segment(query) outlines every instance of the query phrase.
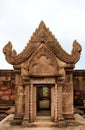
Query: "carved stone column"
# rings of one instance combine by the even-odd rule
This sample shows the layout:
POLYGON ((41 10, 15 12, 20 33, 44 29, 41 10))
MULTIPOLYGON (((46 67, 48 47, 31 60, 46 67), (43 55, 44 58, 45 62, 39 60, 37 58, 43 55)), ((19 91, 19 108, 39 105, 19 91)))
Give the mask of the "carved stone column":
POLYGON ((35 121, 37 113, 36 106, 37 105, 36 102, 37 104, 36 97, 36 87, 33 87, 33 111, 34 115, 33 113, 34 116, 33 117, 35 121))
POLYGON ((24 116, 22 124, 24 126, 28 126, 29 122, 29 94, 30 84, 28 76, 27 78, 23 80, 24 82, 25 91, 24 95, 25 93, 24 102, 24 116))
POLYGON ((51 87, 51 117, 53 121, 55 116, 54 109, 55 111, 54 104, 54 100, 55 102, 54 95, 54 87, 55 86, 51 87))
POLYGON ((63 98, 63 104, 64 102, 63 106, 64 114, 64 118, 67 123, 67 125, 76 125, 76 123, 74 119, 74 110, 73 106, 74 108, 73 103, 73 70, 74 66, 70 65, 65 68, 66 74, 66 79, 65 84, 63 90, 64 91, 63 98))
POLYGON ((30 122, 33 122, 34 118, 33 120, 33 85, 31 83, 30 88, 30 122))
POLYGON ((57 122, 57 114, 58 116, 57 111, 58 111, 57 108, 58 107, 57 104, 58 104, 57 101, 58 101, 57 96, 57 83, 55 84, 54 93, 54 102, 55 100, 54 107, 55 111, 54 112, 55 114, 54 121, 57 122))
POLYGON ((65 124, 63 116, 62 102, 62 89, 63 77, 58 77, 57 81, 58 87, 57 91, 58 97, 57 101, 58 99, 58 123, 59 127, 63 127, 65 124))
POLYGON ((14 123, 18 124, 22 124, 21 123, 23 116, 23 98, 24 92, 23 88, 22 79, 20 74, 20 70, 15 70, 15 110, 14 123))

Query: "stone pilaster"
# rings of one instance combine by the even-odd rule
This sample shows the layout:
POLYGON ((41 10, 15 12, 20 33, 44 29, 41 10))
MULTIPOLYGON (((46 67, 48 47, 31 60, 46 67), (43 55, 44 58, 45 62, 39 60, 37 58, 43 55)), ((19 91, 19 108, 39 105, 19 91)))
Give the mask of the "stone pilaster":
POLYGON ((63 91, 63 106, 64 114, 64 118, 68 126, 69 125, 76 125, 76 123, 74 119, 74 115, 73 102, 73 70, 74 66, 70 65, 65 68, 66 74, 66 78, 65 85, 63 91))
POLYGON ((30 122, 33 122, 34 118, 33 120, 33 85, 31 83, 30 88, 30 122))
POLYGON ((24 126, 28 126, 29 122, 29 94, 30 84, 28 76, 25 80, 24 78, 24 83, 25 91, 24 96, 25 94, 24 101, 25 99, 24 104, 24 116, 22 124, 24 126))
POLYGON ((63 77, 58 77, 57 82, 58 86, 57 84, 58 88, 57 86, 57 90, 58 100, 57 98, 58 102, 58 123, 59 127, 61 127, 65 126, 65 122, 63 117, 63 113, 62 102, 62 89, 63 77))
POLYGON ((36 102, 37 104, 36 97, 36 87, 33 87, 33 111, 34 115, 33 113, 34 117, 33 117, 35 121, 37 113, 36 107, 37 105, 36 102))
POLYGON ((54 87, 55 86, 51 87, 51 117, 53 121, 55 116, 54 109, 55 111, 54 104, 55 101, 54 96, 54 87))
POLYGON ((22 120, 23 116, 23 98, 24 92, 23 88, 22 79, 20 74, 20 70, 15 70, 15 110, 14 123, 16 124, 20 124, 22 120))
POLYGON ((54 93, 54 102, 55 100, 54 107, 55 111, 54 112, 55 114, 54 121, 57 122, 57 106, 58 108, 57 103, 58 105, 57 100, 58 102, 57 95, 57 84, 55 84, 54 93))

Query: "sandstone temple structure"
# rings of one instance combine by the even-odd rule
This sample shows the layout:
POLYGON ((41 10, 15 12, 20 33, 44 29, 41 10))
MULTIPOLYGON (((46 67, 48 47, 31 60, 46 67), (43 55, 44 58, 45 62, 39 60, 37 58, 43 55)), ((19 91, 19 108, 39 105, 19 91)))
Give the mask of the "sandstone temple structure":
POLYGON ((13 65, 15 76, 15 110, 14 123, 16 124, 20 124, 24 126, 27 126, 38 125, 36 120, 43 119, 44 117, 45 123, 48 116, 49 117, 50 123, 56 126, 73 125, 76 123, 74 118, 73 99, 73 70, 76 64, 80 58, 80 54, 82 49, 81 45, 75 40, 73 43, 73 47, 71 53, 72 54, 69 54, 62 48, 57 40, 50 31, 45 25, 43 21, 41 21, 38 28, 37 28, 33 34, 33 35, 25 48, 20 54, 17 54, 15 50, 12 49, 12 45, 11 42, 7 42, 9 43, 3 48, 3 52, 8 63, 13 65))

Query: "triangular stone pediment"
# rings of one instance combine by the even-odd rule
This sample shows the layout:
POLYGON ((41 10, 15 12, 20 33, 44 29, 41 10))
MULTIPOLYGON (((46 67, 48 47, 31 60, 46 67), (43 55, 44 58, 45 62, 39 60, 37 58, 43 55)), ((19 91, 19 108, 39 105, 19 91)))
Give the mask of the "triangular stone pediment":
POLYGON ((75 40, 73 43, 73 47, 72 52, 73 53, 69 54, 64 50, 63 49, 60 45, 56 38, 54 36, 45 25, 43 21, 41 21, 38 28, 37 28, 33 34, 33 35, 25 48, 20 54, 16 54, 14 50, 12 50, 12 45, 10 41, 3 49, 3 51, 5 55, 5 57, 8 62, 9 63, 14 65, 18 65, 21 64, 29 58, 42 43, 46 45, 52 53, 62 61, 68 64, 74 64, 78 61, 80 57, 80 53, 82 49, 82 48, 79 43, 75 40))
POLYGON ((27 65, 28 64, 29 75, 42 76, 54 76, 58 74, 58 67, 59 67, 56 56, 43 44, 42 43, 39 47, 31 57, 29 61, 28 59, 27 65))
POLYGON ((57 42, 57 38, 56 40, 55 38, 49 30, 49 28, 46 28, 46 27, 43 21, 41 21, 39 25, 38 30, 37 28, 33 34, 33 36, 32 36, 30 41, 35 42, 42 42, 40 43, 53 42, 55 39, 57 42))

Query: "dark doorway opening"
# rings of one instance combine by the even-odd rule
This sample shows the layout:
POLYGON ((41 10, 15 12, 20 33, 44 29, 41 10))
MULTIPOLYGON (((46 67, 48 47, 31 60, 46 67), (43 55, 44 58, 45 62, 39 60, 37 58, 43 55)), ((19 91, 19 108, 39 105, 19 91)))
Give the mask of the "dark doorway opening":
POLYGON ((36 93, 37 97, 37 116, 50 116, 51 114, 51 87, 48 85, 38 85, 37 88, 37 95, 36 93))

